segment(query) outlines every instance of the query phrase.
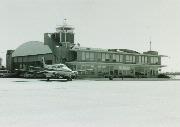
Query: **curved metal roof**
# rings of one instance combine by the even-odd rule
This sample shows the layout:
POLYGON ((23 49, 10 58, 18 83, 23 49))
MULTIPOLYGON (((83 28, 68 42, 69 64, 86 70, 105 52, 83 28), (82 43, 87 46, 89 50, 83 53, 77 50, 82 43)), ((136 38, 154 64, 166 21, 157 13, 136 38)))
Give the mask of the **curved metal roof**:
POLYGON ((52 52, 48 45, 44 45, 43 42, 35 41, 31 41, 27 42, 21 45, 13 52, 12 57, 23 56, 33 55, 44 54, 52 53, 52 52))

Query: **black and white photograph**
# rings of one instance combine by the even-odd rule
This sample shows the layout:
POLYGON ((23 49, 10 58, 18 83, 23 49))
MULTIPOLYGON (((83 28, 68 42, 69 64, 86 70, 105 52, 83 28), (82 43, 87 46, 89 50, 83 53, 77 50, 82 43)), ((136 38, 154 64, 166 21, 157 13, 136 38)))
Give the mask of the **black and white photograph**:
POLYGON ((180 0, 0 0, 0 70, 0 127, 180 127, 180 0))

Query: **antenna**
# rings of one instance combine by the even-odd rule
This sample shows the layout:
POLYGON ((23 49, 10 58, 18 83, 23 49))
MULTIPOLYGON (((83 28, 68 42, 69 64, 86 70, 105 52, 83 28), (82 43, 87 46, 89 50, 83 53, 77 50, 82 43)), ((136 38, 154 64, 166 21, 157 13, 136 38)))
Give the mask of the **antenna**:
POLYGON ((150 43, 149 41, 150 47, 149 46, 150 49, 148 50, 152 51, 152 47, 151 36, 150 38, 150 43))

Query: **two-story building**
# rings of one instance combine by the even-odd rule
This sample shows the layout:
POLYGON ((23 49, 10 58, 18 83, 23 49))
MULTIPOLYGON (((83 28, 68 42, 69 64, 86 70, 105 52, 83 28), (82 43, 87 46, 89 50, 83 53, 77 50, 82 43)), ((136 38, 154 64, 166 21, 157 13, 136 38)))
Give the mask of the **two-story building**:
POLYGON ((158 55, 158 52, 152 51, 141 53, 134 51, 126 49, 104 49, 80 47, 76 46, 69 51, 74 52, 75 56, 74 61, 68 62, 66 63, 74 70, 76 70, 80 72, 80 74, 98 77, 111 74, 111 75, 130 76, 135 76, 140 75, 146 77, 153 77, 157 76, 159 69, 164 66, 162 65, 161 64, 161 59, 162 55, 158 55))

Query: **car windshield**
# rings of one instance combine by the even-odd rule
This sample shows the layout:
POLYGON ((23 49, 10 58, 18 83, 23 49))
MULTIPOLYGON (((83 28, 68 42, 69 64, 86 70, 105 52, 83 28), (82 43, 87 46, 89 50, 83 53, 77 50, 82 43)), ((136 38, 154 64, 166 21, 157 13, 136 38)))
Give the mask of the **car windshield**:
POLYGON ((67 67, 65 65, 58 65, 57 68, 67 67))

